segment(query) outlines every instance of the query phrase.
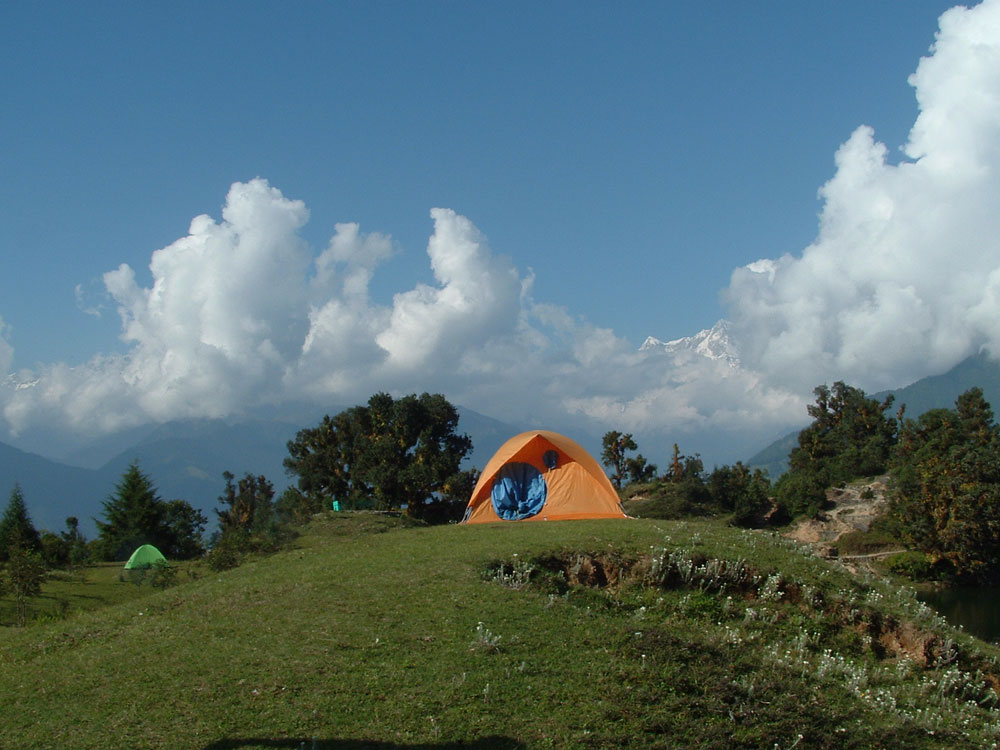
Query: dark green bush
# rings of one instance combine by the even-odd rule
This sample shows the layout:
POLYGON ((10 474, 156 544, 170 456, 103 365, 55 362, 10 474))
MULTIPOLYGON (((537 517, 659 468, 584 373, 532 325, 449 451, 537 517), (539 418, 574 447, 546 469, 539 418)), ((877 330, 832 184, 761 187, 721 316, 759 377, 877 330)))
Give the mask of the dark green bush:
POLYGON ((677 519, 693 516, 703 516, 715 514, 720 510, 710 503, 711 498, 703 483, 686 482, 670 482, 663 481, 644 486, 648 489, 645 494, 636 494, 623 502, 623 506, 629 515, 644 518, 677 519))
POLYGON ((890 572, 917 581, 940 580, 945 572, 940 564, 935 565, 923 553, 911 551, 904 551, 890 557, 886 560, 886 566, 890 572))
POLYGON ((178 569, 165 561, 161 560, 154 563, 150 571, 149 579, 150 585, 155 588, 164 589, 172 586, 177 583, 178 573, 178 569))
POLYGON ((237 567, 240 562, 240 555, 233 545, 226 544, 216 544, 208 553, 206 557, 206 561, 210 568, 215 571, 222 571, 231 569, 237 567))

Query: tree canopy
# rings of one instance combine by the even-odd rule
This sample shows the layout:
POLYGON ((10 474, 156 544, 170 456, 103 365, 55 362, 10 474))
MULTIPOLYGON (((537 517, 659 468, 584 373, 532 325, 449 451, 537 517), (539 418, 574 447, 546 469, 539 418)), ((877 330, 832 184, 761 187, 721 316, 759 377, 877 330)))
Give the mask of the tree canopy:
POLYGON ((865 396, 864 391, 839 381, 830 388, 823 384, 814 389, 816 403, 808 407, 808 413, 813 419, 813 423, 799 433, 798 443, 789 456, 790 470, 774 485, 778 501, 792 514, 817 512, 824 504, 826 489, 857 478, 885 473, 895 440, 898 424, 897 419, 884 415, 894 401, 890 394, 883 402, 865 396))
POLYGON ((273 519, 273 507, 274 489, 272 483, 263 475, 256 476, 248 473, 234 484, 234 475, 226 470, 223 475, 226 483, 224 494, 218 499, 222 508, 216 510, 222 534, 238 531, 249 534, 264 531, 273 519))
POLYGON ((637 450, 637 445, 631 433, 623 433, 616 431, 609 431, 602 437, 602 463, 611 470, 610 479, 615 488, 620 490, 624 484, 648 482, 655 478, 657 467, 640 454, 631 457, 629 453, 637 450))
POLYGON ((758 526, 762 524, 765 514, 770 510, 771 502, 770 497, 771 485, 765 473, 758 469, 752 469, 738 462, 731 466, 727 465, 715 468, 706 481, 708 491, 714 503, 719 507, 733 513, 733 524, 740 526, 758 526))
POLYGON ((366 406, 357 406, 333 416, 326 415, 317 427, 301 430, 287 445, 290 456, 283 462, 289 474, 298 477, 299 490, 327 507, 336 499, 344 509, 371 507, 382 510, 407 507, 412 515, 419 515, 424 505, 458 473, 461 461, 471 449, 471 440, 465 435, 457 435, 458 412, 441 394, 411 395, 395 400, 385 392, 373 395, 366 406))
POLYGON ((934 409, 923 414, 917 419, 904 421, 891 465, 889 518, 897 527, 897 532, 909 546, 927 553, 933 561, 947 563, 959 577, 994 583, 1000 580, 1000 431, 994 421, 993 413, 980 388, 973 388, 958 397, 955 409, 934 409))

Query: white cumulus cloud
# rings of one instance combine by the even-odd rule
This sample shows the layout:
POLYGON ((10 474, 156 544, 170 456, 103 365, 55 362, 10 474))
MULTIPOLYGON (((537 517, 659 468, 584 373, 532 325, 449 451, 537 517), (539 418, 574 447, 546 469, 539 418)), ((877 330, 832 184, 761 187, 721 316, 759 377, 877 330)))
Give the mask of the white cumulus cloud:
MULTIPOLYGON (((10 432, 41 422, 84 433, 189 416, 225 416, 293 398, 328 403, 364 402, 373 392, 443 392, 456 403, 505 419, 544 425, 575 420, 591 427, 667 435, 740 433, 765 437, 804 419, 813 386, 840 378, 869 390, 898 386, 949 367, 982 347, 1000 353, 1000 15, 1000 0, 989 0, 976 7, 945 12, 935 44, 911 78, 920 112, 897 163, 869 126, 859 126, 836 152, 834 176, 820 189, 823 206, 816 240, 799 254, 760 259, 734 271, 724 295, 740 365, 687 352, 637 351, 613 332, 533 296, 533 274, 494 249, 471 220, 446 207, 430 210, 433 227, 426 250, 434 281, 398 291, 389 305, 373 303, 368 289, 377 271, 400 251, 389 236, 341 222, 324 250, 313 252, 299 233, 310 217, 306 207, 260 178, 231 186, 219 219, 194 217, 186 235, 151 254, 149 286, 126 264, 103 275, 105 293, 120 315, 125 354, 99 355, 78 368, 59 363, 14 378, 24 387, 0 387, 0 407, 10 432)), ((13 354, 0 320, 0 372, 8 373, 13 354)))
POLYGON ((429 242, 427 250, 438 286, 418 285, 415 289, 395 295, 389 324, 375 339, 389 355, 388 366, 404 370, 422 367, 430 360, 453 360, 455 356, 471 347, 477 348, 495 334, 510 330, 518 320, 521 283, 517 269, 507 260, 494 255, 483 236, 471 221, 449 209, 435 209, 430 212, 434 222, 434 233, 429 242))
POLYGON ((887 149, 868 126, 860 126, 836 153, 836 174, 819 192, 824 202, 818 237, 801 255, 758 261, 735 271, 724 295, 742 347, 745 365, 758 369, 772 382, 799 389, 838 378, 869 389, 892 387, 945 370, 983 347, 1000 352, 1000 75, 1000 3, 990 0, 972 9, 954 8, 942 15, 935 45, 911 77, 920 111, 899 164, 890 163, 887 149))

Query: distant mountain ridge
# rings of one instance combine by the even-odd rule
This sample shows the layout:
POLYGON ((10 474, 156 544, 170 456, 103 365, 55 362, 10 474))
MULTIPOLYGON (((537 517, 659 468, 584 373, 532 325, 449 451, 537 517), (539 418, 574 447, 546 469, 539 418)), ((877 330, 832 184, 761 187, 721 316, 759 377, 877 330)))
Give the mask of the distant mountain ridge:
MULTIPOLYGON (((4 505, 15 483, 21 487, 35 527, 58 532, 64 529, 67 516, 78 517, 83 532, 91 538, 97 531, 93 519, 102 515, 103 504, 133 459, 152 480, 162 500, 186 499, 214 522, 217 500, 224 488, 223 471, 229 471, 238 477, 248 472, 268 477, 279 495, 293 481, 284 472, 283 461, 287 454, 287 443, 301 429, 316 426, 325 414, 342 412, 343 406, 324 410, 313 408, 280 414, 304 419, 301 423, 277 418, 250 418, 237 422, 218 419, 192 419, 178 420, 128 434, 137 438, 134 444, 121 448, 115 435, 104 445, 95 446, 90 457, 102 455, 108 446, 118 446, 118 451, 93 468, 69 465, 0 442, 0 504, 4 505)), ((459 431, 473 438, 473 453, 466 459, 465 466, 483 466, 502 443, 521 430, 505 423, 460 407, 459 431)))
MULTIPOLYGON (((905 406, 904 417, 914 419, 933 408, 954 408, 957 397, 973 387, 981 388, 987 401, 993 406, 995 415, 1000 407, 1000 363, 992 359, 983 351, 964 360, 947 372, 940 375, 926 377, 902 388, 867 395, 881 401, 890 395, 895 396, 891 411, 893 417, 901 406, 905 406)), ((767 470, 770 477, 775 479, 788 470, 788 455, 797 444, 799 429, 770 444, 746 461, 749 466, 767 470)), ((804 422, 803 429, 809 423, 804 422)))
POLYGON ((966 359, 944 374, 925 378, 903 388, 875 393, 872 397, 881 399, 892 393, 895 397, 893 411, 905 404, 905 417, 914 418, 933 408, 954 408, 957 397, 974 386, 983 389, 984 398, 992 405, 995 415, 1000 407, 1000 363, 992 359, 983 351, 966 359))
POLYGON ((20 486, 31 517, 36 528, 60 531, 65 529, 65 518, 76 515, 85 534, 91 537, 95 528, 91 518, 102 507, 100 503, 112 488, 104 486, 104 477, 97 471, 67 465, 0 443, 0 502, 5 507, 15 483, 20 486))

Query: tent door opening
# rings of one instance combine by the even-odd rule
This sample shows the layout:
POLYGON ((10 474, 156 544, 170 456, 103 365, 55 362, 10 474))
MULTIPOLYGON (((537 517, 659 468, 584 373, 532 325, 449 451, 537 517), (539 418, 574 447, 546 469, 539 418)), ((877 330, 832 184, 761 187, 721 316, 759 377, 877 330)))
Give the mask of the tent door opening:
POLYGON ((544 478, 537 468, 528 463, 514 462, 504 465, 498 473, 491 490, 492 505, 498 517, 504 520, 520 520, 538 514, 544 506, 548 489, 544 478))

